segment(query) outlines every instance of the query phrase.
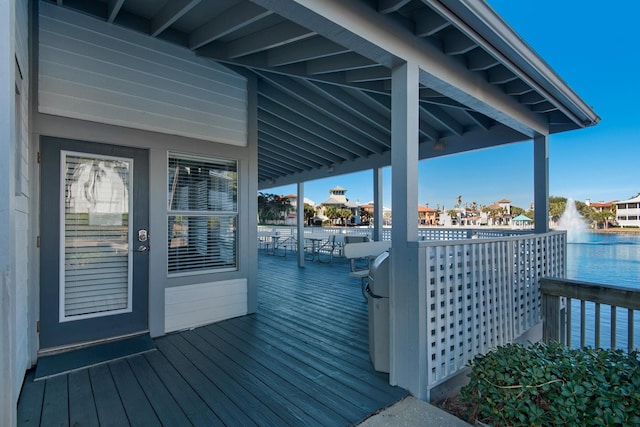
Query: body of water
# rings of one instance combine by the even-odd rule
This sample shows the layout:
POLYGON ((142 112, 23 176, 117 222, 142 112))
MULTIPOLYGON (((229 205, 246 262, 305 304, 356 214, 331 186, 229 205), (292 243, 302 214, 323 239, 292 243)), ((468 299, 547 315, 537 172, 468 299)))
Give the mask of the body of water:
MULTIPOLYGON (((588 233, 576 242, 567 244, 567 278, 584 281, 612 285, 629 287, 640 289, 640 235, 628 234, 594 234, 588 233)), ((627 348, 627 309, 618 309, 617 314, 618 331, 616 335, 616 348, 627 348)), ((610 347, 610 306, 601 306, 601 347, 610 347)), ((571 342, 572 346, 579 346, 580 332, 579 328, 580 316, 580 304, 577 300, 572 303, 572 323, 571 342)), ((595 310, 593 304, 587 304, 586 313, 586 341, 589 346, 594 346, 595 310)), ((634 343, 636 347, 640 347, 640 315, 636 314, 634 321, 635 326, 634 343)))

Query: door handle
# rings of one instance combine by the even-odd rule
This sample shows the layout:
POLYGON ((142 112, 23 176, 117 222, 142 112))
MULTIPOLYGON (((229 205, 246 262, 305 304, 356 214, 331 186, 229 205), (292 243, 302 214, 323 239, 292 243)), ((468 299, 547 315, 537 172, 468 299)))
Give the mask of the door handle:
POLYGON ((145 252, 149 251, 150 248, 148 246, 140 245, 139 247, 138 245, 137 251, 140 252, 145 252))

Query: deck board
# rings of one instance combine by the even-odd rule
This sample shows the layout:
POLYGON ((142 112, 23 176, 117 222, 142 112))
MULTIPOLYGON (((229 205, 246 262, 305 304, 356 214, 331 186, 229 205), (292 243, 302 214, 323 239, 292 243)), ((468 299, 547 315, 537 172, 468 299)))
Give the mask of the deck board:
MULTIPOLYGON (((92 383, 94 396, 99 422, 101 426, 113 426, 130 425, 124 408, 120 398, 108 365, 104 364, 89 369, 90 378, 92 383)), ((47 385, 51 379, 47 379, 47 385)), ((43 422, 43 426, 48 424, 43 422)), ((55 376, 53 379, 60 378, 55 376)))
POLYGON ((74 426, 85 426, 90 427, 99 426, 99 424, 89 373, 88 369, 84 369, 72 373, 68 375, 69 412, 70 416, 69 425, 74 426))
POLYGON ((330 264, 309 262, 304 269, 297 268, 295 257, 278 257, 259 255, 258 309, 257 313, 154 339, 157 350, 35 382, 31 371, 27 374, 18 407, 18 425, 94 425, 237 426, 276 425, 343 426, 356 424, 371 414, 405 397, 408 392, 388 385, 388 375, 375 372, 369 359, 367 306, 362 298, 359 279, 348 277, 349 263, 339 259, 330 264))

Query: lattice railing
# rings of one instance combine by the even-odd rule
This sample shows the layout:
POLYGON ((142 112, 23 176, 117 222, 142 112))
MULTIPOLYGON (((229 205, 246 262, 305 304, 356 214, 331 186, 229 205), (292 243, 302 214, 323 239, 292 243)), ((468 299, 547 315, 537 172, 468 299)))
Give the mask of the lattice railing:
POLYGON ((427 369, 427 388, 433 387, 458 373, 476 355, 510 342, 539 322, 541 317, 541 304, 538 280, 544 276, 565 277, 565 233, 561 232, 494 239, 482 239, 451 242, 425 242, 420 244, 419 249, 426 265, 426 285, 427 369))

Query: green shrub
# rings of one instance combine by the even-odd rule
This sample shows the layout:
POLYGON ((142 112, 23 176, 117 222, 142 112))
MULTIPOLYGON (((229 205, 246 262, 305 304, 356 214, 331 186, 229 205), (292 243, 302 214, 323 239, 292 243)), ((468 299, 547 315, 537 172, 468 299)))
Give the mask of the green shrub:
POLYGON ((640 360, 638 351, 628 354, 622 350, 584 349, 571 349, 555 343, 546 345, 540 343, 527 346, 514 344, 501 347, 485 355, 477 356, 471 363, 470 383, 461 389, 461 399, 469 408, 469 418, 472 422, 476 420, 496 426, 640 426, 640 360))

